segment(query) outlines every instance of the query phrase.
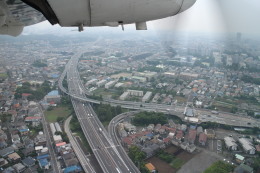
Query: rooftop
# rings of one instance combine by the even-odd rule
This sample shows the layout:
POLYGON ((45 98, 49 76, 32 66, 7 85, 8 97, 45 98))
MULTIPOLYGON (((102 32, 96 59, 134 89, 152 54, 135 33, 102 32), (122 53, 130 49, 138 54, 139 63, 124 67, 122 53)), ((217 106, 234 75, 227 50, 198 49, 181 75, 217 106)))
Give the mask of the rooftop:
POLYGON ((81 167, 77 166, 71 166, 66 168, 65 167, 64 173, 69 173, 77 171, 81 171, 82 170, 81 167))
POLYGON ((59 95, 59 94, 58 90, 54 90, 50 92, 46 95, 51 96, 55 96, 59 95))
POLYGON ((151 163, 147 163, 146 165, 145 163, 145 167, 150 171, 151 171, 155 170, 155 166, 151 163))

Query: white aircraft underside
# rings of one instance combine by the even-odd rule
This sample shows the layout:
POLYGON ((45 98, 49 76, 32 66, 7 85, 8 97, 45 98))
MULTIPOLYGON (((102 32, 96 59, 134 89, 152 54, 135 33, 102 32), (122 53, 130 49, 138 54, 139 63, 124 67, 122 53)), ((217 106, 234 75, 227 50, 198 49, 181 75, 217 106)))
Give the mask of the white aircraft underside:
POLYGON ((45 17, 52 24, 58 24, 63 27, 75 26, 79 28, 79 31, 82 31, 84 26, 94 27, 92 26, 116 26, 135 23, 137 30, 146 30, 146 21, 154 20, 176 15, 190 8, 197 0, 21 0, 0 0, 0 34, 16 36, 22 32, 24 26, 35 24, 45 20, 45 17))

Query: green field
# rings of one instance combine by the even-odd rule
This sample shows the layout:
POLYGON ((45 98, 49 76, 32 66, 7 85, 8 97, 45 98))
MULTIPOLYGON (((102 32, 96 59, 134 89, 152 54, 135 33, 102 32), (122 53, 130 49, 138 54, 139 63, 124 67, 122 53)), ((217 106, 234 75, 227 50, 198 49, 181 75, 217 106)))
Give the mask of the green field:
POLYGON ((179 158, 175 158, 171 163, 170 165, 174 168, 177 169, 181 168, 184 163, 186 162, 184 161, 179 158))
POLYGON ((68 117, 71 113, 71 109, 70 111, 69 108, 64 106, 61 106, 53 108, 54 109, 49 111, 45 111, 45 114, 44 112, 47 121, 50 122, 56 122, 58 117, 64 118, 68 117))
POLYGON ((211 166, 205 170, 204 173, 228 173, 233 172, 234 166, 231 165, 222 161, 218 161, 214 163, 211 166))
POLYGON ((0 73, 0 79, 6 79, 8 76, 6 73, 0 73))

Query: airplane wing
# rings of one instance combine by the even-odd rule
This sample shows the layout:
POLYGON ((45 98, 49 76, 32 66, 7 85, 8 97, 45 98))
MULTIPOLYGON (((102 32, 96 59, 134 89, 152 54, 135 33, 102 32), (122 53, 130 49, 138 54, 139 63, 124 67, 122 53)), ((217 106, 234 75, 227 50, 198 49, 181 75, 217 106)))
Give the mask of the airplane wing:
POLYGON ((197 0, 2 0, 0 2, 0 34, 3 33, 11 35, 17 35, 22 30, 23 26, 27 26, 44 20, 44 16, 52 25, 57 24, 63 27, 77 26, 79 31, 83 31, 83 27, 88 26, 88 27, 103 26, 113 26, 113 27, 122 25, 135 23, 137 30, 147 30, 146 21, 159 19, 175 15, 184 11, 191 7, 197 0), (10 32, 10 28, 14 28, 13 32, 10 32), (4 30, 8 27, 8 31, 4 30), (44 15, 42 16, 39 12, 40 12, 44 15), (13 21, 10 24, 9 21, 13 21), (2 16, 1 14, 2 9, 2 16))
POLYGON ((23 27, 26 26, 32 25, 43 21, 46 20, 44 16, 38 11, 19 0, 2 0, 4 1, 0 1, 0 34, 6 35, 17 36, 23 31, 23 27))

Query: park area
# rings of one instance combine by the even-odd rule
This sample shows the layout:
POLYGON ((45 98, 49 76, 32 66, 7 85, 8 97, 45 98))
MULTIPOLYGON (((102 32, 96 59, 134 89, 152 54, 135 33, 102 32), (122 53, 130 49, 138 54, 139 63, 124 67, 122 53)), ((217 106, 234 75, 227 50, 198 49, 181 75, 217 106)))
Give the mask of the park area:
POLYGON ((174 173, 178 171, 183 165, 195 156, 194 154, 191 154, 175 146, 171 146, 166 149, 158 154, 146 160, 147 163, 152 163, 160 173, 174 173))
POLYGON ((64 119, 64 120, 71 114, 71 110, 69 110, 69 108, 65 106, 57 106, 59 107, 55 107, 44 112, 46 119, 49 122, 56 122, 64 119))

